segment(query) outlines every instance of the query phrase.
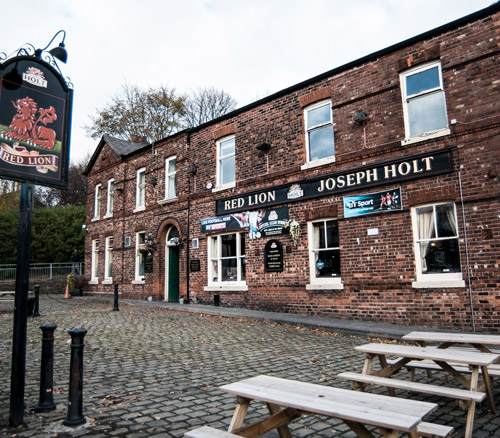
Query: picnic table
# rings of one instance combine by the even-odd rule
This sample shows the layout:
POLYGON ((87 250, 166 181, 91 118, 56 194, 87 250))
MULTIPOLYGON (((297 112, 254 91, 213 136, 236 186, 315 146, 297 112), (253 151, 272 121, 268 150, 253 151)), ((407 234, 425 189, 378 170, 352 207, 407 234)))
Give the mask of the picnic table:
POLYGON ((365 426, 375 426, 379 428, 382 436, 397 437, 399 432, 407 433, 412 437, 418 437, 422 433, 421 428, 437 426, 421 420, 437 408, 437 404, 367 393, 263 375, 222 386, 221 390, 236 396, 237 402, 228 432, 236 435, 250 437, 259 436, 276 428, 281 438, 292 437, 287 424, 303 415, 318 414, 343 420, 359 437, 370 438, 374 436, 365 426), (250 424, 243 425, 251 401, 265 402, 270 413, 250 424))
POLYGON ((486 346, 496 345, 500 347, 500 335, 475 334, 459 333, 435 332, 412 331, 401 338, 406 341, 414 341, 416 344, 424 346, 428 343, 441 343, 437 348, 445 349, 458 344, 458 345, 469 344, 481 352, 492 353, 492 349, 486 346))
MULTIPOLYGON (((391 377, 410 362, 433 361, 438 367, 451 375, 466 388, 473 393, 480 391, 486 391, 492 412, 496 413, 490 378, 488 372, 488 367, 500 358, 500 354, 485 353, 475 351, 442 349, 434 347, 411 346, 396 344, 372 343, 355 347, 357 351, 366 353, 366 357, 363 369, 363 374, 386 378, 391 377), (467 367, 471 374, 470 378, 466 377, 463 372, 459 371, 453 366, 457 364, 467 367), (381 369, 372 373, 372 366, 375 356, 380 360, 381 369), (397 356, 396 360, 388 362, 387 356, 397 356), (480 369, 482 374, 482 382, 479 382, 480 369)), ((465 438, 472 438, 472 430, 475 411, 475 400, 471 397, 468 404, 468 411, 465 438)))

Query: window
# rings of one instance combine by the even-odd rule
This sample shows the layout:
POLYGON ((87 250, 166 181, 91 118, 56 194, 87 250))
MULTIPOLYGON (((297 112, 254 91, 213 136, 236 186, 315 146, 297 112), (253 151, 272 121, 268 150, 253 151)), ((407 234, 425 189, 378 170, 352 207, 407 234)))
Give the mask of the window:
POLYGON ((109 217, 113 216, 114 200, 114 179, 110 179, 108 182, 107 189, 107 202, 106 217, 109 217))
POLYGON ((147 251, 145 242, 146 232, 140 232, 136 234, 136 259, 135 276, 135 280, 140 282, 144 281, 145 263, 146 253, 147 251))
MULTIPOLYGON (((455 203, 443 203, 412 208, 412 214, 417 273, 417 282, 458 281, 457 287, 464 285, 462 281, 456 213, 455 203)), ((446 286, 453 287, 453 283, 446 286)), ((414 286, 419 287, 418 283, 414 286)))
POLYGON ((91 281, 96 282, 98 281, 98 276, 99 248, 99 240, 97 239, 92 241, 91 270, 91 281))
POLYGON ((228 234, 209 237, 209 284, 244 285, 246 280, 245 262, 245 233, 228 234))
POLYGON ((98 183, 95 187, 94 209, 94 219, 99 219, 100 217, 101 204, 102 190, 102 185, 98 183))
POLYGON ((165 166, 165 199, 170 199, 176 197, 176 157, 174 156, 166 159, 165 166))
POLYGON ((146 188, 146 184, 145 180, 146 176, 146 169, 142 168, 137 171, 136 190, 136 207, 135 211, 144 210, 145 208, 146 188))
POLYGON ((435 134, 443 135, 449 133, 448 126, 446 105, 440 61, 432 63, 417 67, 401 74, 400 79, 401 79, 404 108, 405 128, 406 138, 411 139, 411 137, 435 134))
POLYGON ((327 289, 342 289, 338 223, 336 220, 326 219, 321 220, 308 223, 309 245, 310 275, 310 285, 306 285, 308 289, 326 288, 327 289))
POLYGON ((217 141, 217 188, 226 187, 234 186, 235 180, 235 137, 231 136, 217 141))
POLYGON ((110 281, 112 281, 113 273, 113 237, 107 237, 106 239, 105 256, 105 272, 104 279, 110 281))
POLYGON ((305 113, 306 141, 307 161, 312 162, 328 158, 333 159, 335 155, 333 123, 333 118, 330 100, 317 103, 306 108, 305 113))

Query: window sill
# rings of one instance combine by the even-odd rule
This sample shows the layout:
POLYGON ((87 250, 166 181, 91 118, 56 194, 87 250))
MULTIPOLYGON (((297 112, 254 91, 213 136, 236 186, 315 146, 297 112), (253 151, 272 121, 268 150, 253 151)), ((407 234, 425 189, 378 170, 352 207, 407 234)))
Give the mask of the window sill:
POLYGON ((451 134, 451 130, 448 128, 441 130, 423 134, 413 137, 405 139, 401 141, 401 145, 406 145, 415 143, 435 138, 437 138, 451 134))
POLYGON ((412 287, 416 289, 444 288, 465 288, 465 280, 444 280, 442 281, 418 281, 412 282, 412 287))
POLYGON ((95 222, 100 220, 100 217, 93 217, 91 220, 91 222, 95 222))
POLYGON ((136 285, 146 284, 145 283, 145 281, 143 280, 133 280, 131 283, 131 284, 136 285))
POLYGON ((101 283, 104 285, 109 285, 113 284, 113 280, 111 277, 110 279, 106 279, 101 283))
POLYGON ((232 183, 223 185, 216 187, 212 189, 212 193, 214 193, 229 189, 236 187, 236 183, 234 182, 232 183))
POLYGON ((208 292, 225 291, 248 291, 248 285, 236 284, 232 283, 234 284, 214 285, 206 286, 204 287, 204 291, 208 292))
POLYGON ((145 211, 146 207, 145 209, 145 206, 141 206, 143 207, 136 207, 133 211, 133 213, 142 212, 140 211, 145 211))
POLYGON ((158 201, 158 205, 159 204, 161 205, 171 203, 178 201, 178 197, 173 197, 171 198, 166 198, 158 201))
POLYGON ((343 290, 345 285, 341 282, 337 283, 319 283, 307 284, 306 286, 306 290, 312 290, 310 291, 317 290, 343 290))
POLYGON ((99 281, 97 280, 91 280, 87 283, 90 285, 98 285, 99 283, 99 281))
POLYGON ((104 215, 103 218, 104 219, 112 218, 113 216, 113 214, 111 213, 104 215))
POLYGON ((336 161, 335 157, 333 156, 334 157, 329 157, 310 162, 306 163, 301 166, 301 170, 305 170, 333 163, 336 161))

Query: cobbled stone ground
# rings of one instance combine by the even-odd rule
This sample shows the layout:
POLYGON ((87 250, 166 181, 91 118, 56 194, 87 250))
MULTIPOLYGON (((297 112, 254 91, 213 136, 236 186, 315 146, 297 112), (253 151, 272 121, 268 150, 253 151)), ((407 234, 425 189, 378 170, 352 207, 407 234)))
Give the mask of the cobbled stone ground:
MULTIPOLYGON (((285 325, 168 310, 155 306, 120 305, 120 312, 112 311, 112 303, 87 297, 77 297, 66 301, 61 296, 43 296, 40 302, 41 317, 29 318, 28 325, 25 425, 15 428, 8 427, 13 316, 13 303, 0 302, 0 437, 179 437, 189 430, 205 424, 227 430, 235 405, 234 397, 219 390, 219 386, 259 374, 265 374, 327 385, 351 387, 334 376, 343 371, 361 371, 364 357, 354 351, 354 346, 368 342, 367 338, 349 336, 285 325), (85 424, 73 428, 62 425, 67 413, 70 357, 69 330, 77 325, 89 330, 85 338, 83 381, 83 413, 87 419, 85 424), (34 413, 38 401, 41 349, 41 323, 55 323, 54 394, 57 409, 48 413, 34 413)), ((355 437, 354 433, 340 421, 318 416, 310 416, 294 422, 290 428, 294 437, 355 437)), ((456 407, 454 402, 427 395, 397 394, 440 403, 440 409, 428 420, 456 427, 455 437, 463 436, 466 414, 456 407)), ((474 436, 478 438, 500 436, 500 419, 487 410, 487 403, 477 406, 474 436)), ((266 409, 256 403, 248 418, 255 418, 266 409)), ((440 377, 432 377, 435 384, 446 383, 440 377)), ((269 432, 266 437, 278 437, 277 432, 269 432)), ((417 379, 426 380, 426 374, 417 374, 417 379)), ((382 389, 370 388, 372 392, 384 393, 382 389)), ((496 384, 495 394, 498 401, 499 390, 496 384)))

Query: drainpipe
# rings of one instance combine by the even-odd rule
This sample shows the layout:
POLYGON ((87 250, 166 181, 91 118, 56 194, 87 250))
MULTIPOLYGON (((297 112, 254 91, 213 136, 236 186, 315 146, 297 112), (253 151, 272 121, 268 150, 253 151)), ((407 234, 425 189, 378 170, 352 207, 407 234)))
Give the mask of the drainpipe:
MULTIPOLYGON (((186 251, 186 274, 187 294, 187 298, 186 302, 189 303, 190 301, 190 207, 191 185, 191 177, 195 176, 197 172, 197 166, 193 163, 188 169, 188 187, 187 210, 187 228, 186 251)), ((190 146, 190 132, 188 129, 187 136, 187 148, 191 147, 190 146)))

